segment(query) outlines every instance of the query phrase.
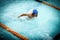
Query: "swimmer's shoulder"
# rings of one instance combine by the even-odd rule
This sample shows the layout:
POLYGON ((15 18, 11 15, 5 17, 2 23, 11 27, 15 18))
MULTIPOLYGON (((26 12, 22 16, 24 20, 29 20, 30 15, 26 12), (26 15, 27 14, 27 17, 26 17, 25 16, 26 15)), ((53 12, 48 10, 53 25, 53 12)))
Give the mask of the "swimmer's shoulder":
POLYGON ((31 16, 32 14, 33 13, 29 13, 28 16, 31 16))

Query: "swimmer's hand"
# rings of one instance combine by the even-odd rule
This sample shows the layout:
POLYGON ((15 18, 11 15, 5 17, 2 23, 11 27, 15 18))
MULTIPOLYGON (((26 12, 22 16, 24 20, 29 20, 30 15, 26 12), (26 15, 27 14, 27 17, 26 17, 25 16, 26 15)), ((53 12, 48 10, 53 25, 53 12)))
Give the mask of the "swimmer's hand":
POLYGON ((18 16, 19 19, 22 15, 19 15, 21 16, 18 16))
POLYGON ((22 15, 18 16, 18 18, 24 16, 28 16, 28 14, 20 14, 22 15))
POLYGON ((21 16, 18 16, 19 19, 21 16))
POLYGON ((20 17, 19 15, 18 18, 20 17))

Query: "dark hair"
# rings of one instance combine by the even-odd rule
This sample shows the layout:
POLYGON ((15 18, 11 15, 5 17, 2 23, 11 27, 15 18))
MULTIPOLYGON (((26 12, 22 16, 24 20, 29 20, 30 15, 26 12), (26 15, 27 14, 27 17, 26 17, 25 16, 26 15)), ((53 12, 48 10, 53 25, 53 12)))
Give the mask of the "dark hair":
POLYGON ((37 14, 34 14, 32 12, 32 16, 35 16, 36 15, 37 18, 37 14))

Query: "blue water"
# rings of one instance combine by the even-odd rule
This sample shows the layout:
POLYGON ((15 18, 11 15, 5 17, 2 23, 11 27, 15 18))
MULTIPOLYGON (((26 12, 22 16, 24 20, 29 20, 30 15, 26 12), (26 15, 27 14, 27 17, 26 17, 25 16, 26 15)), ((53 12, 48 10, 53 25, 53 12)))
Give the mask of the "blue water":
POLYGON ((58 18, 58 13, 59 11, 49 6, 39 3, 35 1, 23 1, 19 2, 15 2, 11 3, 8 5, 6 5, 0 15, 1 15, 1 19, 0 22, 1 22, 6 25, 10 28, 17 32, 30 39, 31 40, 51 40, 54 35, 55 35, 58 30, 58 27, 57 26, 59 21, 58 20, 59 16, 58 18), (38 11, 38 17, 30 19, 27 17, 16 18, 21 14, 24 13, 28 13, 32 12, 32 9, 37 9, 38 11))
POLYGON ((0 40, 21 40, 6 30, 4 29, 0 26, 0 40))

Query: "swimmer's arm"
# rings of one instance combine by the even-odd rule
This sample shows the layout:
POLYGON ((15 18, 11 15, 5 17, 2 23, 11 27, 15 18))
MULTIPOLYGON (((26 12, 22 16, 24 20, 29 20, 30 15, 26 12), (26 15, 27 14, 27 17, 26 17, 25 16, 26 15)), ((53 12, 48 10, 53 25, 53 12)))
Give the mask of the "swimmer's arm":
POLYGON ((20 14, 22 15, 18 16, 18 18, 24 16, 28 16, 28 14, 20 14))

